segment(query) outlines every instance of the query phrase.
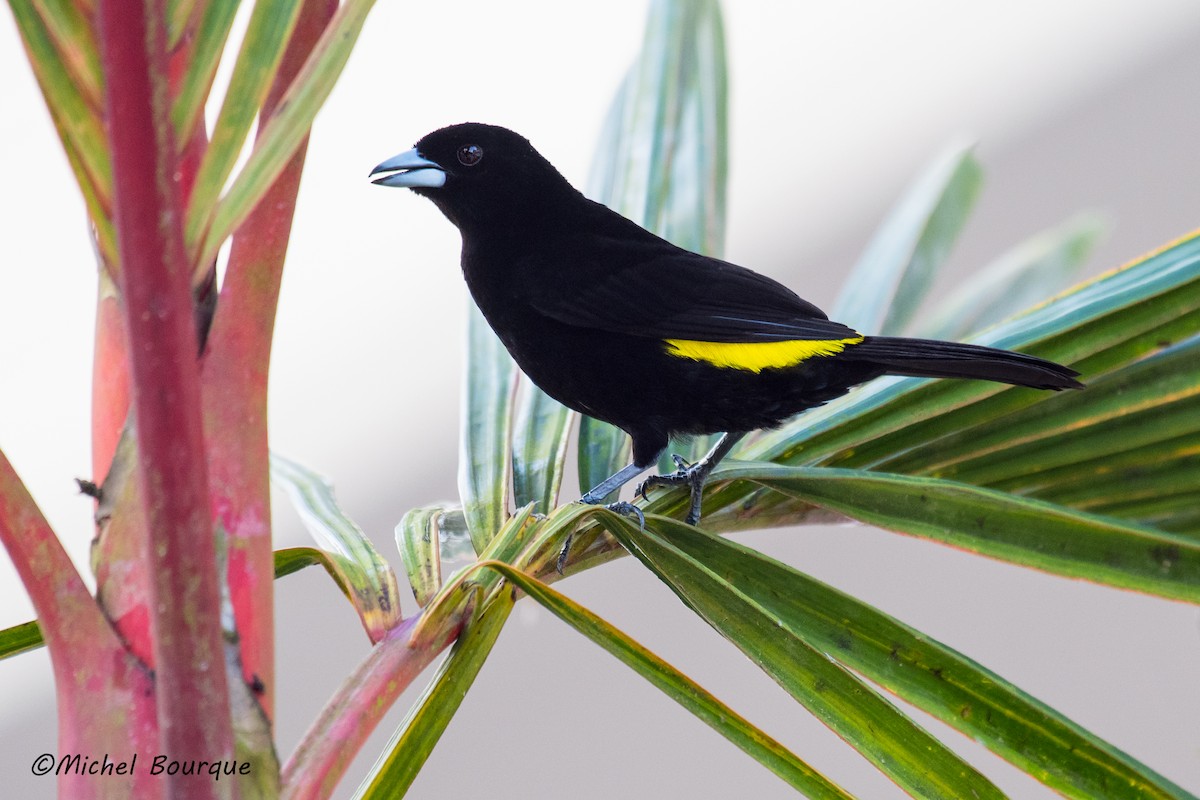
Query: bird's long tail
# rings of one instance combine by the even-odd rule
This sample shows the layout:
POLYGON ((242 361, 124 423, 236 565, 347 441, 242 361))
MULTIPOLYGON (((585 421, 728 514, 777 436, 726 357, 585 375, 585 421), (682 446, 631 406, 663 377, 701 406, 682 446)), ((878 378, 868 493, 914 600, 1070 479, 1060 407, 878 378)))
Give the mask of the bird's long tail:
POLYGON ((884 369, 886 374, 922 377, 982 379, 1041 389, 1059 390, 1084 387, 1075 377, 1080 373, 1056 363, 1025 354, 975 345, 901 337, 867 337, 863 342, 842 352, 849 359, 867 361, 884 369))

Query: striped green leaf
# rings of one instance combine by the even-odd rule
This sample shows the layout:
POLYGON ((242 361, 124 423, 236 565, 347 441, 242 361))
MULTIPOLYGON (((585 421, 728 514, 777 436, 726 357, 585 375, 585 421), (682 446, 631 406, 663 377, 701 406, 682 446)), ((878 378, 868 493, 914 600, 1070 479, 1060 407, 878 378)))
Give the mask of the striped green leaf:
POLYGON ((439 523, 446 509, 440 505, 409 510, 395 529, 397 543, 409 582, 419 606, 424 608, 442 585, 442 573, 439 523))
MULTIPOLYGON (((185 239, 189 254, 194 253, 204 238, 220 195, 274 79, 300 10, 301 0, 257 0, 238 54, 228 89, 213 129, 192 189, 185 226, 185 239)), ((174 118, 173 122, 185 137, 199 116, 211 79, 208 70, 216 67, 207 49, 203 54, 211 63, 196 63, 195 68, 201 72, 194 80, 198 87, 185 84, 190 93, 185 99, 190 105, 176 107, 180 115, 186 114, 187 118, 174 118)), ((213 23, 215 30, 205 31, 214 41, 204 40, 205 47, 215 47, 216 40, 224 41, 230 20, 219 16, 213 23)), ((220 12, 205 13, 205 23, 220 12)))
POLYGON ((925 798, 1004 797, 993 784, 847 669, 782 624, 777 613, 718 573, 711 564, 698 560, 672 545, 657 532, 658 519, 648 519, 644 532, 624 518, 606 511, 604 525, 622 545, 667 584, 685 603, 762 668, 790 694, 908 793, 925 798))
POLYGON ((278 110, 266 124, 242 168, 238 171, 210 217, 211 225, 201 225, 202 243, 193 261, 195 265, 209 265, 222 244, 251 212, 282 171, 308 133, 313 120, 341 74, 375 0, 344 0, 298 75, 278 104, 278 110))
POLYGON ((660 518, 652 522, 655 534, 761 604, 783 627, 832 658, 982 744, 1064 796, 1080 798, 1163 798, 1183 796, 1181 789, 971 659, 858 600, 751 549, 680 523, 660 518))
POLYGON ((535 511, 547 515, 555 506, 561 484, 573 413, 526 379, 521 388, 521 399, 513 420, 513 492, 516 507, 521 507, 533 502, 535 511))
POLYGON ((868 335, 895 335, 903 332, 923 300, 938 269, 945 260, 964 225, 982 184, 982 170, 967 146, 955 145, 937 158, 906 192, 887 217, 846 279, 842 292, 830 312, 830 316, 868 335))
MULTIPOLYGON (((240 3, 236 0, 230 2, 209 3, 204 7, 192 46, 193 50, 177 96, 172 107, 172 122, 175 128, 177 145, 183 146, 189 141, 196 125, 200 122, 218 65, 223 54, 232 24, 240 3)), ((172 23, 182 26, 184 22, 175 23, 172 17, 172 23)))
POLYGON ((1068 286, 1104 234, 1105 226, 1101 217, 1091 213, 1077 215, 1017 245, 965 280, 925 318, 913 322, 914 333, 925 338, 955 340, 997 323, 1061 291, 1068 286))
POLYGON ((830 509, 859 521, 1069 577, 1079 578, 1195 603, 1200 602, 1200 542, 1182 536, 976 486, 942 479, 824 467, 796 467, 746 462, 721 468, 713 474, 715 480, 752 480, 808 503, 830 509))
POLYGON ((477 553, 481 553, 509 516, 509 489, 512 469, 511 440, 512 405, 518 371, 513 361, 475 304, 469 301, 465 387, 466 395, 461 423, 458 484, 463 509, 473 545, 477 553))
POLYGON ((332 485, 319 475, 298 464, 273 453, 270 458, 271 483, 287 493, 306 527, 328 558, 323 564, 329 569, 349 596, 372 642, 378 642, 400 619, 399 596, 395 576, 387 562, 380 556, 366 535, 337 504, 332 485))
POLYGON ((788 750, 668 663, 601 618, 545 584, 501 562, 487 561, 480 564, 499 573, 560 619, 610 653, 796 789, 811 798, 846 798, 850 796, 788 750))

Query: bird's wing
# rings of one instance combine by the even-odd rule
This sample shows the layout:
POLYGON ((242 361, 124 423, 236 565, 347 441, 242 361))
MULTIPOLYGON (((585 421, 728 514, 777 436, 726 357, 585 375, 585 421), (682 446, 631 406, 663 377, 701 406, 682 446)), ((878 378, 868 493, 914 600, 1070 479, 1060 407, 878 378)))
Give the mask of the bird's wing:
POLYGON ((632 335, 673 340, 732 343, 845 340, 859 336, 853 329, 828 319, 821 310, 776 281, 736 265, 676 248, 636 247, 624 241, 619 248, 596 248, 606 261, 580 264, 577 250, 574 259, 566 255, 560 270, 573 276, 570 282, 553 281, 553 286, 525 294, 537 312, 569 325, 632 335))

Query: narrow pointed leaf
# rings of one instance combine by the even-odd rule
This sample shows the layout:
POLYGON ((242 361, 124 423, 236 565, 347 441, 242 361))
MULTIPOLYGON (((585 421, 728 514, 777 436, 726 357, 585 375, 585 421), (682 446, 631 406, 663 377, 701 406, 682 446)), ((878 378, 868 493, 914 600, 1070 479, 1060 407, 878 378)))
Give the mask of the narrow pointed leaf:
POLYGON ((509 493, 512 465, 510 436, 513 398, 518 371, 510 356, 474 303, 469 301, 465 390, 460 437, 460 464, 458 482, 462 505, 475 551, 481 553, 509 516, 509 493))
POLYGON ((779 619, 783 626, 816 648, 982 744, 1063 795, 1080 798, 1163 798, 1184 796, 1183 790, 967 657, 854 598, 744 546, 674 521, 655 519, 655 533, 747 594, 779 619))
MULTIPOLYGON (((9 5, 12 10, 32 67, 68 153, 73 155, 72 163, 85 195, 95 197, 102 209, 112 209, 112 168, 106 135, 98 113, 87 101, 56 52, 52 38, 30 0, 10 0, 9 5)), ((98 216, 103 220, 107 213, 98 216)))
POLYGON ((396 527, 396 538, 406 573, 418 605, 424 608, 442 585, 439 521, 446 510, 441 505, 410 510, 396 527))
POLYGON ((1003 418, 939 437, 935 446, 918 447, 874 466, 890 471, 909 473, 919 471, 982 485, 1006 480, 1010 486, 1022 476, 1026 482, 1037 482, 1037 472, 1084 462, 1151 443, 1162 442, 1164 457, 1174 439, 1200 431, 1200 338, 1195 338, 1096 379, 1086 390, 1050 396, 1015 419, 1003 418))
POLYGON ((788 750, 668 663, 598 616, 541 582, 501 562, 485 561, 478 566, 496 570, 553 614, 617 658, 700 719, 806 796, 812 798, 846 798, 850 796, 788 750))
MULTIPOLYGON (((240 3, 233 1, 208 3, 204 8, 192 46, 192 55, 172 109, 172 119, 176 132, 176 141, 182 145, 188 141, 197 124, 201 121, 205 105, 235 17, 240 3)), ((187 18, 180 23, 181 29, 187 18)))
MULTIPOLYGON (((1073 365, 1082 372, 1085 383, 1146 357, 1169 343, 1200 333, 1200 238, 1195 233, 1124 268, 1097 278, 994 328, 976 338, 979 343, 1029 352, 1073 365)), ((1047 399, 1046 393, 1006 388, 990 382, 907 379, 878 379, 840 400, 801 415, 785 429, 765 435, 748 449, 748 457, 797 463, 834 463, 849 466, 872 462, 1006 414, 1011 423, 1019 412, 1047 399)))
POLYGON ((908 190, 890 213, 847 278, 842 291, 829 316, 869 335, 897 335, 903 331, 921 304, 938 269, 944 261, 964 225, 982 184, 982 171, 967 146, 955 145, 935 160, 908 190))
POLYGON ((85 103, 98 113, 103 106, 103 78, 98 47, 93 30, 89 22, 75 5, 67 0, 35 0, 34 4, 57 51, 60 60, 79 90, 85 103))
POLYGON ((714 472, 714 479, 749 479, 806 502, 829 508, 868 524, 953 545, 971 551, 1061 575, 1079 578, 1200 604, 1200 542, 1149 528, 1072 510, 1046 502, 946 480, 837 468, 790 467, 760 463, 744 463, 714 472))
POLYGON ((528 381, 524 381, 520 405, 515 414, 513 422, 513 491, 516 508, 534 503, 535 511, 547 515, 555 506, 559 493, 573 413, 528 381))
POLYGON ((265 126, 247 160, 218 204, 193 263, 199 265, 210 264, 220 246, 254 208, 307 135, 317 112, 331 91, 347 61, 374 0, 344 0, 302 69, 278 105, 279 110, 265 126))
POLYGON ((644 532, 616 514, 607 513, 605 525, 623 546, 663 580, 684 602, 759 665, 788 692, 891 779, 912 795, 929 798, 1004 797, 993 784, 850 672, 781 626, 777 615, 701 563, 666 542, 655 531, 651 517, 644 532))
POLYGON ((1038 234, 1013 248, 967 279, 938 306, 927 319, 914 326, 917 334, 925 338, 954 340, 983 329, 1058 293, 1068 286, 1104 234, 1105 224, 1097 214, 1080 214, 1038 234))
POLYGON ((346 589, 372 642, 378 642, 400 620, 400 607, 395 576, 387 562, 379 555, 366 535, 339 507, 330 484, 317 474, 276 454, 271 454, 271 479, 275 485, 287 492, 306 527, 328 557, 337 574, 339 583, 346 589))
MULTIPOLYGON (((193 253, 203 239, 222 190, 270 88, 298 16, 302 0, 257 0, 238 54, 231 80, 197 175, 189 203, 185 232, 188 252, 193 253)), ((195 125, 207 86, 202 85, 189 100, 191 107, 180 107, 180 111, 190 114, 190 119, 176 118, 172 120, 185 136, 190 134, 190 128, 195 125)), ((224 19, 217 19, 213 25, 227 24, 224 19)), ((204 74, 195 79, 204 83, 204 74)), ((211 33, 215 37, 221 34, 219 30, 211 33)), ((193 266, 208 263, 196 261, 193 266)))
POLYGON ((33 620, 0 631, 0 659, 6 658, 44 646, 44 639, 37 621, 33 620))

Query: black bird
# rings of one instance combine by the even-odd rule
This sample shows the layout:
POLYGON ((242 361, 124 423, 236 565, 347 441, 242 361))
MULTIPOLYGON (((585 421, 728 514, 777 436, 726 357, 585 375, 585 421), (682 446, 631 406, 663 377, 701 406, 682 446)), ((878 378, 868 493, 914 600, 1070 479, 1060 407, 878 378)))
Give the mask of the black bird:
POLYGON ((883 375, 982 379, 1042 389, 1082 388, 1073 370, 1033 356, 980 346, 907 338, 867 336, 837 322, 781 284, 742 267, 681 249, 580 193, 522 136, 501 127, 469 123, 442 128, 372 170, 376 184, 409 188, 431 200, 462 233, 461 267, 473 298, 518 365, 534 383, 562 404, 623 429, 632 437, 633 462, 584 494, 583 503, 596 503, 655 463, 672 434, 724 434, 709 454, 692 466, 677 458, 679 473, 651 478, 641 486, 685 484, 691 489, 690 523, 699 521, 703 486, 710 471, 748 431, 778 426, 791 416, 842 395, 853 386, 883 375))

